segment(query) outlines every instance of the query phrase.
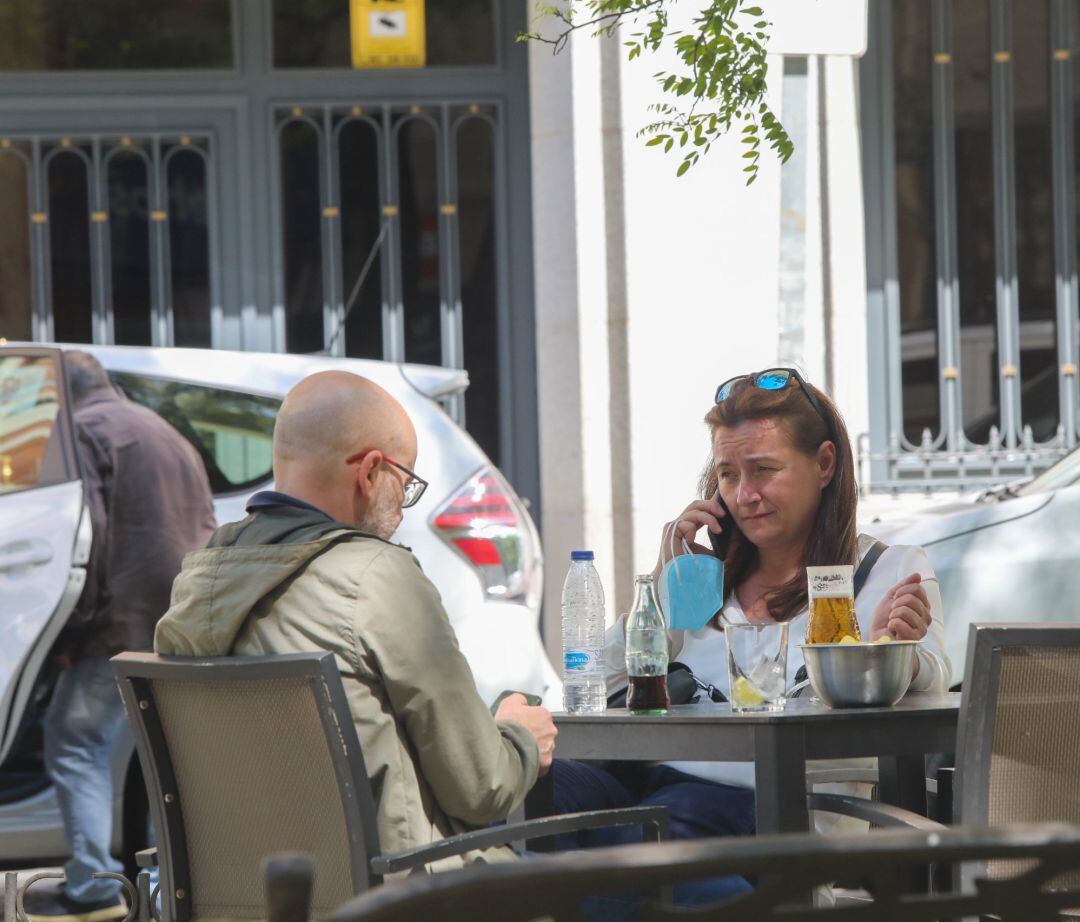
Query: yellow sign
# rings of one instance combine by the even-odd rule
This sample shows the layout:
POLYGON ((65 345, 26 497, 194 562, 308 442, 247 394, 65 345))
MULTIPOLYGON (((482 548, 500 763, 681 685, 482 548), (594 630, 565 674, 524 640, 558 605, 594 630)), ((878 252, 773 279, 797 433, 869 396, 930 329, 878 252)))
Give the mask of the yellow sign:
POLYGON ((425 0, 350 0, 350 19, 352 64, 354 68, 424 67, 426 57, 425 0))

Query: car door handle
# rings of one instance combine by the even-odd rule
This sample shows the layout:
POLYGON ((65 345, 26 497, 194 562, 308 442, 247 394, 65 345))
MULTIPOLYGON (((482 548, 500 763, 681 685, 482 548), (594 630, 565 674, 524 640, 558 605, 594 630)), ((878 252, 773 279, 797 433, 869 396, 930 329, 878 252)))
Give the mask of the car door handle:
POLYGON ((0 548, 0 572, 6 572, 21 568, 45 565, 53 559, 53 549, 47 542, 35 540, 23 540, 9 543, 0 548))

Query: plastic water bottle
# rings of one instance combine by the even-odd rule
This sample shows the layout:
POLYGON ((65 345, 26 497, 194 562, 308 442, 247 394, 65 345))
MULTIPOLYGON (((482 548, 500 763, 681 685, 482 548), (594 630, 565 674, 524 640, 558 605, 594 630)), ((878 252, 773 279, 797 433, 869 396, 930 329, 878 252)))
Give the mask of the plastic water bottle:
POLYGON ((603 658, 605 623, 605 599, 599 576, 593 562, 593 551, 572 551, 571 564, 565 581, 562 596, 563 670, 564 710, 570 713, 592 713, 605 711, 607 694, 603 658))

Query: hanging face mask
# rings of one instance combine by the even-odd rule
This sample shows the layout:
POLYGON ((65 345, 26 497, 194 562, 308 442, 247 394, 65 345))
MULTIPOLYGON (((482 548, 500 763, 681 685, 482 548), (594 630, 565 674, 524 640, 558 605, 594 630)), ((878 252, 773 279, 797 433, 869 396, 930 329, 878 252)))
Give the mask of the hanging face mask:
POLYGON ((658 590, 659 600, 670 629, 683 630, 698 630, 704 627, 724 603, 724 563, 714 556, 706 554, 693 554, 685 540, 680 539, 685 553, 675 557, 674 531, 672 527, 671 534, 671 559, 665 563, 661 571, 658 590))

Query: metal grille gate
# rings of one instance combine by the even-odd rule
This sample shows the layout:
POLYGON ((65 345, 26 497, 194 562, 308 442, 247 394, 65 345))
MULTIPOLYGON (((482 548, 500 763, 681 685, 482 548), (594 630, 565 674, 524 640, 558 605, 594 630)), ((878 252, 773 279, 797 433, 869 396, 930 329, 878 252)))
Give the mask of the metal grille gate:
MULTIPOLYGON (((175 236, 175 206, 185 206, 176 181, 181 172, 201 177, 197 203, 208 231, 205 251, 195 257, 206 266, 207 282, 205 297, 207 315, 220 312, 219 275, 216 236, 216 186, 212 135, 193 132, 189 134, 45 135, 16 135, 0 138, 0 164, 9 157, 18 165, 13 172, 8 161, 6 176, 22 174, 25 179, 27 212, 22 218, 29 224, 28 253, 32 298, 32 335, 35 340, 54 341, 59 327, 75 312, 88 312, 90 342, 117 343, 111 227, 120 188, 114 166, 124 158, 137 164, 143 179, 136 183, 130 204, 145 227, 148 279, 146 308, 149 318, 149 344, 159 346, 176 345, 175 303, 177 291, 171 235, 175 236), (54 241, 63 236, 86 244, 86 304, 59 299, 57 289, 65 280, 54 251, 54 241), (61 172, 76 178, 85 190, 85 211, 79 201, 60 202, 55 194, 61 172)), ((200 325, 208 335, 212 320, 208 315, 200 325)), ((204 342, 178 343, 210 346, 209 334, 204 342)))

